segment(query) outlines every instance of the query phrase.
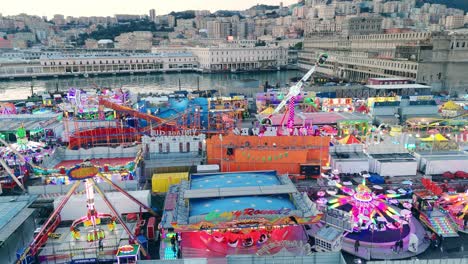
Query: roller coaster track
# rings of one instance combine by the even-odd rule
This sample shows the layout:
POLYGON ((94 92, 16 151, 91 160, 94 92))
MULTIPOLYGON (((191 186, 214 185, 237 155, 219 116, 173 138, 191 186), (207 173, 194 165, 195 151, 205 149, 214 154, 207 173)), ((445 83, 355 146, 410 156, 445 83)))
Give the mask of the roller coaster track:
POLYGON ((118 112, 129 114, 137 118, 145 120, 149 122, 154 122, 158 124, 159 125, 164 125, 176 127, 177 126, 176 122, 172 120, 168 120, 161 118, 152 115, 139 112, 139 111, 126 106, 118 105, 120 104, 113 103, 104 99, 100 98, 99 100, 99 104, 111 109, 112 109, 118 112))

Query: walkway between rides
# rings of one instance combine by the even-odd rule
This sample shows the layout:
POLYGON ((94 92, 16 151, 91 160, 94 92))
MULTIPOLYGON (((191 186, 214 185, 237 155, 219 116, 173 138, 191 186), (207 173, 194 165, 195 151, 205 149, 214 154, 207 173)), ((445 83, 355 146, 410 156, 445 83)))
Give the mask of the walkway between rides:
POLYGON ((413 257, 418 255, 422 253, 427 250, 430 245, 430 241, 425 241, 424 239, 426 231, 422 225, 413 217, 411 224, 412 226, 411 231, 419 238, 419 242, 417 252, 412 252, 408 250, 409 242, 409 236, 403 238, 403 249, 399 253, 395 252, 392 248, 394 243, 374 243, 360 242, 359 252, 355 252, 354 244, 354 240, 344 239, 343 242, 342 250, 359 257, 367 260, 374 259, 390 260, 399 259, 405 259, 413 257))

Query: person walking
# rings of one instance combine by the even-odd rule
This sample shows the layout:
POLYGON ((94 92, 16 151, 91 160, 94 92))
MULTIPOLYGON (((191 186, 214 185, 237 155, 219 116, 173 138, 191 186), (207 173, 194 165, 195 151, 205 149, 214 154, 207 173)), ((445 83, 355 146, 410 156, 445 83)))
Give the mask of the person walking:
POLYGON ((102 238, 100 238, 98 242, 99 250, 99 251, 103 251, 104 250, 102 238))
POLYGON ((177 252, 176 247, 177 246, 176 243, 177 242, 176 239, 175 235, 173 236, 172 236, 170 241, 171 243, 172 249, 174 253, 175 256, 177 252))
POLYGON ((354 246, 355 252, 359 252, 360 243, 359 240, 356 240, 354 246))
POLYGON ((399 241, 396 241, 393 247, 394 248, 392 248, 395 253, 398 251, 399 245, 399 241))
POLYGON ((401 241, 398 241, 398 252, 399 254, 402 250, 403 252, 403 240, 399 240, 401 241))

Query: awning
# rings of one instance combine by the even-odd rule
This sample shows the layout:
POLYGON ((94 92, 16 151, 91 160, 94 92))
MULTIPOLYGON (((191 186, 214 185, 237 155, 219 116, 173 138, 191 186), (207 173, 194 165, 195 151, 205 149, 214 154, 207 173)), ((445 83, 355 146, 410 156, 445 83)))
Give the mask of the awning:
POLYGON ((444 137, 444 136, 439 133, 435 135, 434 135, 424 138, 423 138, 420 140, 424 142, 439 141, 448 141, 448 139, 444 137))

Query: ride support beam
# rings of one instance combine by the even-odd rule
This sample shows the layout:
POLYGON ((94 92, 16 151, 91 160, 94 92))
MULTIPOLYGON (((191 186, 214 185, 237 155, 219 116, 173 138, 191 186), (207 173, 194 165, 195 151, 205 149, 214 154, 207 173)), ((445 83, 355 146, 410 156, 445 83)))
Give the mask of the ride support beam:
POLYGON ((55 209, 42 227, 38 233, 34 238, 32 242, 26 249, 22 254, 16 263, 17 264, 21 264, 21 263, 37 242, 43 235, 47 236, 47 234, 43 234, 44 232, 50 224, 61 211, 70 198, 76 190, 81 183, 81 181, 76 181, 72 186, 63 199, 56 209, 55 209))
POLYGON ((0 163, 1 165, 7 172, 20 188, 26 193, 27 191, 23 185, 15 175, 13 171, 11 169, 6 163, 3 159, 0 159, 0 163))
POLYGON ((157 216, 156 212, 155 212, 149 207, 144 204, 135 198, 127 192, 124 189, 117 185, 106 177, 99 173, 99 174, 96 175, 98 176, 117 190, 123 194, 131 200, 139 205, 145 209, 150 213, 155 216, 157 216))
POLYGON ((128 227, 120 216, 120 215, 113 206, 107 198, 105 194, 96 183, 93 179, 89 179, 93 183, 96 190, 108 207, 112 212, 116 218, 117 220, 122 226, 131 239, 135 241, 140 247, 142 254, 147 258, 148 254, 144 248, 138 241, 134 236, 130 229, 128 227))

